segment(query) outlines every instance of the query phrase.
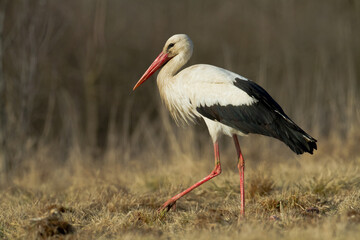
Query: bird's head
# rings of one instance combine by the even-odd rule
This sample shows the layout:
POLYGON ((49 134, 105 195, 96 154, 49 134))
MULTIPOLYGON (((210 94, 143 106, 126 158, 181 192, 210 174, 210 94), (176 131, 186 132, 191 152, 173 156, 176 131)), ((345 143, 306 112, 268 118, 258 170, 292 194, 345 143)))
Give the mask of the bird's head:
POLYGON ((169 38, 166 42, 163 49, 162 53, 165 53, 170 59, 182 53, 189 52, 191 56, 193 49, 193 45, 191 39, 185 34, 176 34, 169 38))
POLYGON ((176 57, 181 58, 186 58, 187 60, 191 57, 193 49, 193 45, 191 39, 185 34, 176 34, 169 38, 166 42, 164 46, 162 51, 150 66, 136 84, 133 89, 134 91, 138 87, 143 83, 160 68, 170 61, 171 59, 176 57))

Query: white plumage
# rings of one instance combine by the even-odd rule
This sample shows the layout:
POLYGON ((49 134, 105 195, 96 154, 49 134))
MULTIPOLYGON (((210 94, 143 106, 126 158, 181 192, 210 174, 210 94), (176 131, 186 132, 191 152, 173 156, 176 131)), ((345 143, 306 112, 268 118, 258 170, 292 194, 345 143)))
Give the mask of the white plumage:
POLYGON ((193 120, 196 117, 204 117, 195 108, 199 106, 210 106, 215 104, 219 104, 224 106, 229 104, 236 105, 250 105, 258 101, 242 90, 236 87, 233 83, 235 78, 246 79, 239 75, 233 73, 224 69, 209 65, 202 64, 189 67, 174 75, 170 81, 168 78, 162 78, 161 72, 167 70, 166 66, 177 59, 172 59, 164 66, 159 75, 157 81, 161 97, 175 120, 177 122, 193 120))
POLYGON ((218 139, 221 135, 233 136, 239 159, 238 165, 240 178, 241 204, 241 214, 244 215, 245 202, 244 193, 244 161, 236 135, 245 135, 251 133, 260 134, 276 138, 288 145, 292 150, 298 154, 305 152, 312 153, 316 146, 316 140, 302 130, 286 115, 282 109, 265 90, 255 83, 237 74, 221 68, 204 64, 195 65, 179 71, 189 60, 193 51, 193 43, 186 34, 177 34, 168 39, 162 51, 134 87, 134 90, 160 68, 162 68, 157 77, 157 82, 161 97, 172 116, 177 123, 186 123, 191 122, 196 118, 203 118, 208 128, 214 144, 215 160, 215 168, 208 176, 191 187, 165 202, 160 209, 169 209, 174 206, 177 200, 198 186, 221 173, 218 139))

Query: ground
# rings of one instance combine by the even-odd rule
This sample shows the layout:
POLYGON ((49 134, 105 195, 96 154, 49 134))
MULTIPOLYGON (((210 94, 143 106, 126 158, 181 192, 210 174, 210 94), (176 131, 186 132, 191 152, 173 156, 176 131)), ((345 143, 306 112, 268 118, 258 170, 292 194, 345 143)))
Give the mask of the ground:
POLYGON ((69 154, 69 159, 62 164, 47 159, 51 151, 45 149, 34 154, 21 166, 21 170, 11 178, 11 183, 1 188, 0 214, 0 239, 43 239, 47 238, 66 239, 216 239, 260 239, 357 239, 360 233, 360 156, 346 151, 329 151, 331 146, 324 147, 320 144, 319 150, 313 155, 296 156, 282 144, 269 147, 273 150, 287 152, 279 155, 280 159, 269 161, 268 149, 265 154, 259 154, 250 146, 252 141, 246 140, 243 148, 246 164, 246 218, 239 217, 240 206, 239 179, 236 166, 235 151, 230 144, 224 150, 222 156, 223 173, 178 201, 175 212, 159 213, 156 209, 170 197, 207 175, 213 168, 211 145, 205 145, 199 153, 200 158, 186 148, 179 151, 169 151, 171 158, 164 153, 160 156, 155 153, 143 153, 119 162, 119 154, 107 154, 102 161, 89 160, 86 154, 75 151, 69 154), (145 158, 152 159, 151 165, 145 158))

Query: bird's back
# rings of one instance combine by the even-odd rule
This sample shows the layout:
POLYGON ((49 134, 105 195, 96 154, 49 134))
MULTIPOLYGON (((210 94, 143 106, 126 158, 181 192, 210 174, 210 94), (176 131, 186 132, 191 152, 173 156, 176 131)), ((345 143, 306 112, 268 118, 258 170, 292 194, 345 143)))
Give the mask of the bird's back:
MULTIPOLYGON (((187 122, 191 121, 197 117, 203 117, 235 129, 236 131, 245 134, 251 133, 264 135, 276 138, 282 141, 298 154, 305 152, 312 152, 316 147, 316 140, 309 135, 294 123, 285 113, 278 103, 259 85, 237 74, 221 68, 210 65, 202 64, 198 64, 184 69, 174 76, 171 81, 160 83, 159 87, 161 96, 176 122, 187 122)), ((225 129, 220 127, 218 131, 225 129)))
POLYGON ((313 153, 313 150, 317 148, 316 140, 299 127, 288 117, 280 106, 261 86, 249 80, 245 81, 242 79, 236 78, 234 86, 240 89, 253 99, 255 100, 249 104, 216 104, 208 105, 204 104, 197 107, 198 112, 205 117, 236 129, 244 134, 254 133, 272 137, 279 139, 291 148, 295 153, 300 154, 306 152, 313 153))
POLYGON ((184 69, 171 78, 167 79, 163 78, 157 81, 161 98, 167 107, 175 121, 178 123, 187 123, 191 122, 196 118, 201 116, 196 107, 202 104, 210 104, 219 102, 223 104, 227 102, 236 101, 241 102, 243 98, 247 101, 253 101, 244 92, 233 86, 233 82, 236 77, 239 78, 246 79, 239 75, 224 69, 210 65, 204 64, 197 64, 184 69))

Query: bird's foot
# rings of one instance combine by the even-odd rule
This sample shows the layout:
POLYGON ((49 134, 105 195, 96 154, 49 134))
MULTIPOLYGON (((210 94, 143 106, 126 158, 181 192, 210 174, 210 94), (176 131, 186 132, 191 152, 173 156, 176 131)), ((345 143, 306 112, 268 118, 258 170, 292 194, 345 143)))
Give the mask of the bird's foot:
POLYGON ((167 212, 171 209, 173 209, 175 212, 176 208, 176 200, 170 199, 164 203, 158 210, 158 212, 167 212))

